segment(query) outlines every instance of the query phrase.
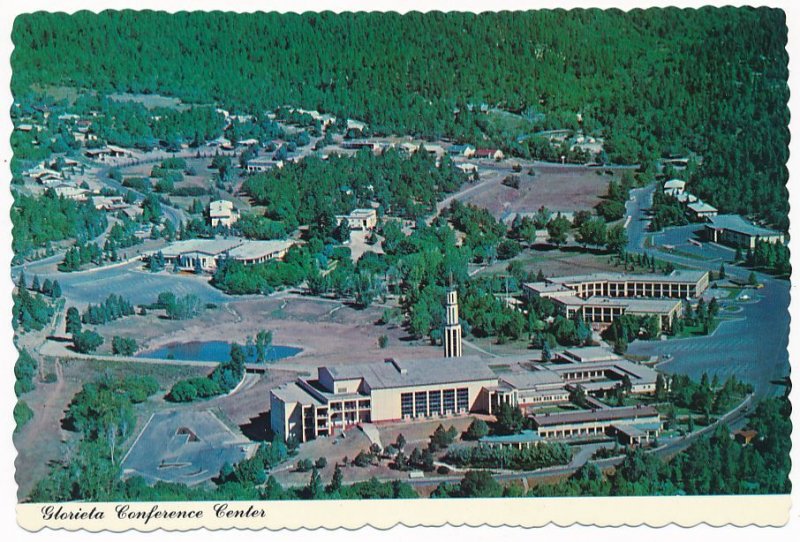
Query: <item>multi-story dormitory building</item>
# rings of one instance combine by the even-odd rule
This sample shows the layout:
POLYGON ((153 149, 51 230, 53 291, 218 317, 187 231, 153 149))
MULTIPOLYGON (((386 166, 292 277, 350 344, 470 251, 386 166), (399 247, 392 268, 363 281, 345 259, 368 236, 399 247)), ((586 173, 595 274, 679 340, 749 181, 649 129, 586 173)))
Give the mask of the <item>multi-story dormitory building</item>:
MULTIPOLYGON (((360 423, 384 422, 457 416, 472 413, 492 414, 504 403, 523 408, 569 401, 570 391, 580 384, 591 395, 601 395, 620 386, 626 375, 632 383, 632 393, 650 393, 655 390, 656 371, 617 357, 596 347, 568 351, 558 357, 560 364, 534 365, 533 369, 498 374, 488 365, 519 360, 511 357, 485 360, 475 356, 461 356, 461 327, 445 344, 444 358, 408 360, 388 359, 382 362, 319 367, 314 379, 301 378, 270 391, 270 419, 273 432, 283 439, 294 438, 301 442, 329 435, 360 423)), ((450 330, 457 328, 457 300, 454 291, 447 295, 448 317, 445 322, 450 330)))
POLYGON ((569 318, 579 312, 584 320, 599 329, 604 329, 623 314, 659 316, 663 330, 669 329, 681 312, 681 300, 699 297, 709 285, 708 272, 682 270, 665 275, 659 274, 630 275, 618 273, 601 273, 586 275, 548 278, 543 281, 523 284, 523 293, 529 297, 540 297, 550 299, 561 313, 569 318))

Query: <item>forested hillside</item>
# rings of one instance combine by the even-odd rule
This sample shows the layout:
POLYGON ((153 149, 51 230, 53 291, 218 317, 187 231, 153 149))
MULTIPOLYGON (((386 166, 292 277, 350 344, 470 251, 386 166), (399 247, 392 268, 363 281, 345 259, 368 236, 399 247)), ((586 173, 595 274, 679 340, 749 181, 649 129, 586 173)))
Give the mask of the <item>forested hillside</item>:
MULTIPOLYGON (((706 8, 699 10, 569 11, 475 14, 253 14, 122 12, 22 15, 15 21, 12 90, 17 97, 48 85, 72 85, 105 91, 158 92, 198 103, 215 102, 234 110, 255 111, 290 104, 368 121, 372 132, 446 136, 475 143, 483 137, 479 104, 522 113, 539 129, 577 127, 580 113, 584 130, 604 135, 608 157, 615 162, 648 163, 660 156, 695 152, 704 158, 692 184, 697 195, 726 211, 757 214, 780 227, 787 227, 786 164, 788 137, 786 25, 784 12, 774 9, 706 8)), ((523 153, 525 145, 513 140, 502 143, 523 153)))

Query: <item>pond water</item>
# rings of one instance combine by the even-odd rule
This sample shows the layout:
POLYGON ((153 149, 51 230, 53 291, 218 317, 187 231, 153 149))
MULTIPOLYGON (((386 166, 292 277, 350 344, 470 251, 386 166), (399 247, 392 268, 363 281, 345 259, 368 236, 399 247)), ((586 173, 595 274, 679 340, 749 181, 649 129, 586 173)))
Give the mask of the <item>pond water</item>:
MULTIPOLYGON (((194 341, 183 343, 171 343, 156 349, 140 353, 136 357, 164 359, 173 359, 181 361, 204 361, 221 362, 230 360, 231 343, 224 341, 194 341)), ((300 352, 302 348, 278 345, 267 346, 265 357, 267 361, 275 361, 293 356, 300 352)), ((254 363, 257 357, 255 346, 245 347, 248 363, 254 363)))

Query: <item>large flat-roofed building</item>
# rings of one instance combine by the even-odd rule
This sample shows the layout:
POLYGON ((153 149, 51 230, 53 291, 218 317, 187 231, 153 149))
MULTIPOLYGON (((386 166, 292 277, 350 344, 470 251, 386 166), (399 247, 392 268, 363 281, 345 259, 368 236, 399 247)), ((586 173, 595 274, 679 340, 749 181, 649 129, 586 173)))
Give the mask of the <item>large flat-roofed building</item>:
POLYGON ((699 296, 708 286, 708 273, 703 271, 675 271, 668 275, 649 274, 643 275, 630 275, 611 273, 600 273, 588 275, 550 278, 543 281, 523 284, 523 292, 528 297, 540 297, 550 299, 561 313, 569 318, 580 312, 584 320, 599 329, 605 328, 622 315, 659 316, 662 329, 669 329, 680 314, 682 308, 680 300, 699 296))
POLYGON ((212 273, 216 271, 221 259, 228 258, 241 262, 246 265, 261 263, 274 259, 281 259, 295 241, 287 240, 255 241, 239 238, 220 238, 218 239, 194 239, 177 241, 168 245, 161 250, 166 265, 176 267, 180 270, 195 271, 199 268, 205 272, 212 273))
POLYGON ((586 347, 572 348, 556 354, 555 357, 557 361, 567 363, 585 363, 600 362, 617 361, 623 359, 622 357, 607 348, 600 346, 588 346, 586 347))
POLYGON ((669 274, 652 274, 630 275, 622 273, 604 273, 546 278, 543 282, 523 283, 523 291, 528 296, 551 297, 571 292, 578 297, 585 298, 596 296, 618 298, 680 298, 684 299, 697 297, 709 286, 709 275, 706 271, 676 270, 669 274))
POLYGON ((623 359, 618 360, 577 364, 561 364, 551 365, 547 370, 559 376, 563 382, 570 384, 579 384, 589 393, 593 395, 603 395, 620 386, 626 376, 631 384, 631 393, 640 394, 654 393, 658 373, 652 368, 623 359))
POLYGON ((738 215, 729 214, 712 217, 709 223, 704 226, 707 239, 712 242, 725 244, 734 247, 754 249, 758 241, 773 243, 784 243, 784 233, 754 225, 738 215))
POLYGON ((655 408, 647 406, 637 406, 600 409, 570 412, 547 413, 530 416, 534 428, 538 433, 540 437, 563 439, 586 437, 602 434, 616 434, 618 427, 639 426, 649 426, 660 429, 661 425, 658 412, 655 408))
POLYGON ((498 385, 487 390, 489 397, 489 413, 494 413, 504 403, 524 409, 541 405, 563 403, 569 401, 570 393, 565 386, 565 382, 561 376, 551 371, 545 369, 505 374, 498 377, 498 385))
POLYGON ((439 417, 488 410, 484 388, 497 385, 497 377, 483 360, 473 357, 397 361, 392 359, 377 363, 319 367, 317 379, 299 379, 293 383, 271 390, 270 397, 272 430, 283 439, 294 438, 302 442, 364 422, 380 422, 419 418, 439 417))
POLYGON ((346 221, 350 229, 359 230, 369 230, 374 229, 377 225, 377 210, 370 208, 363 208, 359 209, 354 209, 349 215, 336 215, 337 222, 346 221))
POLYGON ((623 315, 650 316, 659 316, 661 328, 666 330, 670 329, 676 318, 680 316, 682 308, 682 302, 678 299, 661 299, 619 298, 595 296, 585 299, 574 296, 556 297, 551 298, 559 310, 569 319, 579 312, 584 320, 598 329, 606 328, 615 320, 623 315))

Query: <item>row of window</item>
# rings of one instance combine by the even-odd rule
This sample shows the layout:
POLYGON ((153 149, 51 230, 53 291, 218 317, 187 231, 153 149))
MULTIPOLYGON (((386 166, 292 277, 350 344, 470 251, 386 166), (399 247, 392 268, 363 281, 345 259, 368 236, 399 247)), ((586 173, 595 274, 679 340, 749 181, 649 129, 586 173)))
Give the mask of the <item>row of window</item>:
POLYGON ((450 389, 403 393, 401 395, 401 414, 402 418, 411 417, 423 417, 444 415, 459 412, 467 412, 469 408, 469 395, 468 388, 460 388, 456 389, 450 389))

